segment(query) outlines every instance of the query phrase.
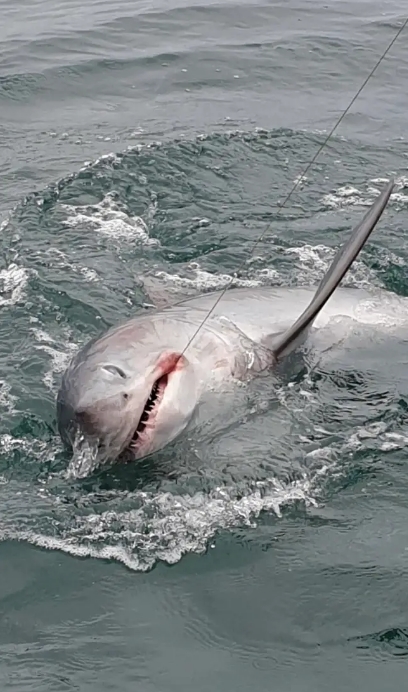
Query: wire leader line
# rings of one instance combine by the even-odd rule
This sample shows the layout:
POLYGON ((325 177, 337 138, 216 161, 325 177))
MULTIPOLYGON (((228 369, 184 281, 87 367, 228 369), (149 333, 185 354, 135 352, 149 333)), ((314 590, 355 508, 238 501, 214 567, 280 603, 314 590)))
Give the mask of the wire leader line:
MULTIPOLYGON (((295 182, 279 207, 276 215, 277 217, 294 193, 301 181, 316 161, 318 157, 326 146, 341 123, 372 77, 404 30, 408 23, 408 15, 403 23, 385 49, 347 106, 342 112, 311 160, 307 164, 300 176, 296 178, 295 182)), ((180 356, 184 354, 215 309, 218 304, 232 283, 233 279, 231 276, 231 279, 224 288, 198 327, 189 340, 186 346, 180 356)), ((263 239, 270 229, 272 222, 270 222, 254 243, 248 257, 239 264, 237 271, 241 270, 245 263, 253 254, 259 244, 263 239)))

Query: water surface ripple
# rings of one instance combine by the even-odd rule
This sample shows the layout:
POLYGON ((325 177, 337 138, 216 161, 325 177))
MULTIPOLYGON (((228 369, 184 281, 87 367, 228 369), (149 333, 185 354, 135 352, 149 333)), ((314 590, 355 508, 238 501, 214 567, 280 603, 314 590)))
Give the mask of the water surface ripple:
POLYGON ((405 17, 403 0, 324 3, 317 0, 206 2, 185 1, 61 3, 0 1, 1 210, 0 325, 0 423, 1 689, 24 691, 172 689, 275 690, 280 692, 361 689, 373 692, 405 685, 403 662, 407 652, 408 608, 405 585, 408 566, 406 531, 408 475, 406 469, 408 386, 406 345, 408 332, 408 186, 405 112, 408 105, 406 35, 397 43, 287 206, 278 207, 405 17), (344 283, 372 290, 381 308, 376 318, 355 324, 345 317, 334 321, 291 376, 252 383, 243 404, 213 430, 184 438, 149 461, 75 482, 66 478, 67 457, 57 436, 54 402, 61 372, 76 349, 100 330, 167 296, 175 299, 225 286, 232 278, 235 286, 312 285, 322 278, 341 242, 391 175, 398 182, 384 217, 344 283), (253 242, 267 226, 269 231, 252 256, 253 242))

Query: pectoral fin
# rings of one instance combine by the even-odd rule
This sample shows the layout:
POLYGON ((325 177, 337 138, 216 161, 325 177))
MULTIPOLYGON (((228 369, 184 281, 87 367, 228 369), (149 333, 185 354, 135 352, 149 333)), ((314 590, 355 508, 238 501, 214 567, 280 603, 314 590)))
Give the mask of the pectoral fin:
POLYGON ((372 205, 360 223, 356 226, 347 242, 338 251, 329 269, 320 284, 310 304, 293 325, 287 331, 275 337, 272 349, 277 360, 291 352, 300 342, 318 314, 339 284, 364 245, 380 218, 388 202, 394 186, 394 181, 391 180, 372 205))

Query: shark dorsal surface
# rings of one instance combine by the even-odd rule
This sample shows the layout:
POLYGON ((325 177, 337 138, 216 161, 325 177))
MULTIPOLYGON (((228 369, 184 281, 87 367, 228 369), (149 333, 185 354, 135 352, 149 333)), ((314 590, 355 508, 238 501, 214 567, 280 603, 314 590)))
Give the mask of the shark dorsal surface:
POLYGON ((388 202, 394 186, 395 181, 391 180, 372 205, 362 220, 354 229, 350 237, 338 251, 329 269, 323 278, 311 302, 306 309, 289 329, 275 337, 272 348, 276 360, 278 360, 293 350, 306 330, 311 326, 314 320, 341 281, 353 262, 356 258, 379 220, 388 202))

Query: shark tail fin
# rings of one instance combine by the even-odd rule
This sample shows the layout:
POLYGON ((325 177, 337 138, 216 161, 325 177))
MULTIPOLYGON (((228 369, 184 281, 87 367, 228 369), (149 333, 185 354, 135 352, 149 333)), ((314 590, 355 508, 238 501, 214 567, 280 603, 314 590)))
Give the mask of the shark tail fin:
POLYGON ((394 186, 395 181, 391 180, 369 209, 363 219, 354 229, 350 237, 338 251, 329 269, 323 278, 310 304, 290 328, 276 338, 272 350, 277 361, 296 347, 304 333, 312 324, 314 320, 341 281, 353 262, 356 258, 379 220, 388 202, 394 186))

